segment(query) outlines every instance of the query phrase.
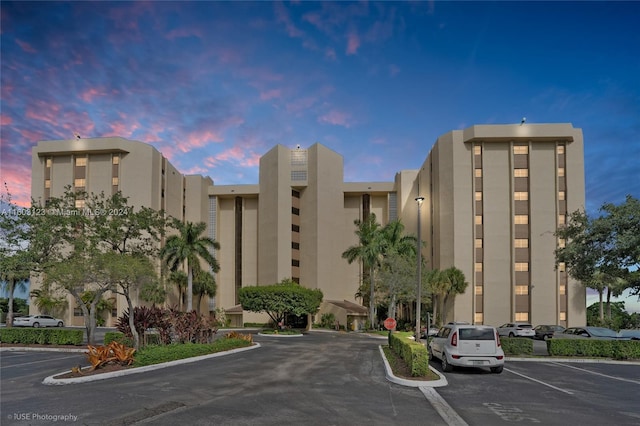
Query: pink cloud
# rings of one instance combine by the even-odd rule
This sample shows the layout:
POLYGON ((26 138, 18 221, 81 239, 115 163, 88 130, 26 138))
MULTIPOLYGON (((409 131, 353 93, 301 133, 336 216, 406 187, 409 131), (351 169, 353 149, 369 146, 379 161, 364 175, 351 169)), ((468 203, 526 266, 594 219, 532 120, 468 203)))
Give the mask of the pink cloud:
POLYGON ((0 115, 0 125, 8 125, 12 123, 13 122, 12 118, 6 115, 0 115))
POLYGON ((178 38, 184 38, 191 37, 204 38, 201 30, 197 28, 193 27, 188 27, 186 28, 178 28, 171 31, 165 35, 166 38, 172 40, 178 38))
POLYGON ((332 110, 327 113, 323 115, 318 118, 318 122, 327 124, 336 125, 342 126, 348 128, 352 125, 351 118, 349 114, 335 110, 332 110))
POLYGON ((361 42, 359 37, 356 32, 352 32, 348 34, 347 39, 347 43, 346 54, 349 55, 354 55, 356 54, 361 42))
MULTIPOLYGON (((30 179, 31 173, 30 162, 23 164, 16 162, 8 162, 7 164, 3 164, 1 178, 3 185, 5 182, 11 195, 11 202, 21 207, 29 207, 31 204, 31 184, 30 179)), ((4 196, 5 189, 3 186, 0 190, 4 196)))
POLYGON ((201 147, 213 142, 223 142, 224 138, 219 132, 215 132, 210 130, 200 130, 189 133, 186 140, 178 142, 178 149, 184 153, 188 152, 192 149, 201 147))
POLYGON ((80 94, 80 98, 86 102, 88 102, 88 103, 93 101, 94 97, 100 96, 104 96, 106 94, 103 90, 95 88, 89 88, 80 94))
POLYGON ((325 58, 329 59, 330 60, 336 60, 337 58, 335 50, 332 48, 328 48, 326 49, 325 50, 325 58))
POLYGON ((29 43, 16 39, 16 42, 22 50, 28 53, 37 53, 37 50, 30 45, 29 43))
POLYGON ((263 92, 260 93, 260 99, 265 101, 268 100, 276 98, 280 98, 282 95, 282 91, 279 89, 274 89, 263 92))
POLYGON ((285 7, 281 2, 275 2, 274 5, 277 22, 284 24, 288 35, 293 38, 301 38, 304 34, 301 30, 296 27, 291 18, 288 11, 285 7))
POLYGON ((259 165, 260 155, 253 152, 249 151, 243 146, 235 146, 213 156, 208 157, 203 161, 207 167, 214 168, 222 162, 228 162, 235 163, 243 167, 256 167, 259 165))
POLYGON ((306 97, 297 99, 293 101, 286 104, 285 108, 289 113, 298 114, 310 108, 319 101, 315 96, 308 96, 306 97))

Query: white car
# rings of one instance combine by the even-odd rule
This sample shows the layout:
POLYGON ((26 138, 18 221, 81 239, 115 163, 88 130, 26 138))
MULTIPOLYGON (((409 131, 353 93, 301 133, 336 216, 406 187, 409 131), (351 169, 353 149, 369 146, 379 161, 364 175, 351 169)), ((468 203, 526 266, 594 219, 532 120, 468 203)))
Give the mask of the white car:
POLYGON ((501 346, 499 334, 495 328, 490 326, 462 324, 447 324, 441 328, 437 336, 433 337, 428 347, 429 359, 438 358, 442 363, 442 370, 446 372, 452 371, 454 366, 467 367, 489 367, 492 373, 502 373, 505 355, 501 346))
POLYGON ((51 316, 45 315, 27 315, 29 316, 18 317, 13 320, 13 326, 20 327, 63 327, 64 325, 63 320, 55 318, 51 316))
POLYGON ((531 324, 527 323, 513 322, 515 323, 507 323, 502 325, 497 329, 500 335, 500 336, 511 337, 525 337, 534 338, 536 333, 531 324))

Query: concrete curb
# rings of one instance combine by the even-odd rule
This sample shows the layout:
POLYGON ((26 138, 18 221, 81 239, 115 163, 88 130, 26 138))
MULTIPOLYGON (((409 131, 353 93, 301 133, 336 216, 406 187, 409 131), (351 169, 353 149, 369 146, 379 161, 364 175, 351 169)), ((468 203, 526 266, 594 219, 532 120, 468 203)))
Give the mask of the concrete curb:
POLYGON ((296 335, 290 334, 265 334, 258 332, 260 333, 257 333, 258 336, 267 337, 285 338, 294 337, 303 337, 303 334, 294 334, 296 335))
POLYGON ((43 348, 35 347, 0 347, 0 352, 56 352, 79 353, 85 353, 89 350, 85 348, 51 348, 41 347, 43 348))
POLYGON ((42 383, 46 385, 62 385, 84 383, 96 381, 133 374, 141 373, 160 369, 172 366, 186 364, 208 359, 242 352, 259 348, 261 345, 255 342, 252 346, 225 351, 212 354, 172 361, 164 363, 134 368, 113 372, 75 378, 55 379, 54 377, 67 372, 62 372, 45 378, 42 383))
POLYGON ((438 387, 447 386, 448 384, 445 376, 431 366, 429 366, 430 370, 436 374, 440 377, 438 380, 424 381, 403 379, 398 377, 393 374, 390 364, 387 360, 381 345, 380 344, 379 348, 385 367, 387 380, 400 385, 410 387, 438 387))

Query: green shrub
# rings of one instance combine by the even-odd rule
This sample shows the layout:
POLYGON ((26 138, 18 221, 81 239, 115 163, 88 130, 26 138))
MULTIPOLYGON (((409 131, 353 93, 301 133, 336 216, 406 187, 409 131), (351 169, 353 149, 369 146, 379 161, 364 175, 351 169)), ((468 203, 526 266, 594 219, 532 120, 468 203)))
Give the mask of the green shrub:
POLYGON ((134 366, 138 367, 147 365, 151 365, 181 359, 210 354, 223 351, 250 346, 252 344, 245 340, 237 338, 232 338, 228 339, 219 339, 209 344, 202 344, 188 343, 180 344, 160 345, 156 346, 150 345, 140 349, 134 356, 134 366))
POLYGON ((556 338, 547 340, 547 348, 550 356, 572 356, 601 357, 619 359, 640 359, 640 341, 622 340, 575 339, 569 339, 556 338))
POLYGON ((133 346, 133 341, 124 334, 124 333, 116 331, 110 331, 105 333, 104 342, 104 346, 109 345, 113 340, 126 346, 133 346))
POLYGON ((83 330, 79 329, 70 330, 66 329, 26 328, 2 328, 0 331, 0 342, 6 343, 23 344, 40 344, 44 345, 48 344, 57 345, 82 345, 84 334, 83 330))
POLYGON ((246 322, 242 325, 244 325, 244 327, 257 328, 269 327, 270 325, 270 323, 260 323, 246 322))
POLYGON ((404 335, 396 333, 392 333, 389 339, 390 345, 392 349, 396 353, 407 363, 411 371, 411 375, 415 377, 427 375, 430 370, 429 367, 428 353, 425 346, 423 344, 408 340, 404 335))
POLYGON ((505 355, 533 355, 533 342, 531 339, 523 338, 517 338, 501 337, 500 339, 502 346, 505 355))
POLYGON ((335 315, 332 313, 323 313, 321 317, 320 327, 327 328, 334 328, 335 326, 335 320, 336 322, 335 315))

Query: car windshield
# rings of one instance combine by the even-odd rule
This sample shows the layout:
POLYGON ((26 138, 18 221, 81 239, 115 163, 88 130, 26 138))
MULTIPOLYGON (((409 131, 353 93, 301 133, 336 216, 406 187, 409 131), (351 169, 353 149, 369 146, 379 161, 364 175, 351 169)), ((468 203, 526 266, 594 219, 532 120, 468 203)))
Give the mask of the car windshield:
POLYGON ((460 340, 494 340, 495 338, 493 329, 489 328, 459 328, 460 336, 460 340))
POLYGON ((530 324, 517 324, 517 327, 520 328, 532 328, 532 325, 530 324))
POLYGON ((605 328, 598 327, 594 327, 589 329, 589 331, 593 336, 602 337, 617 337, 617 333, 612 330, 605 328))

